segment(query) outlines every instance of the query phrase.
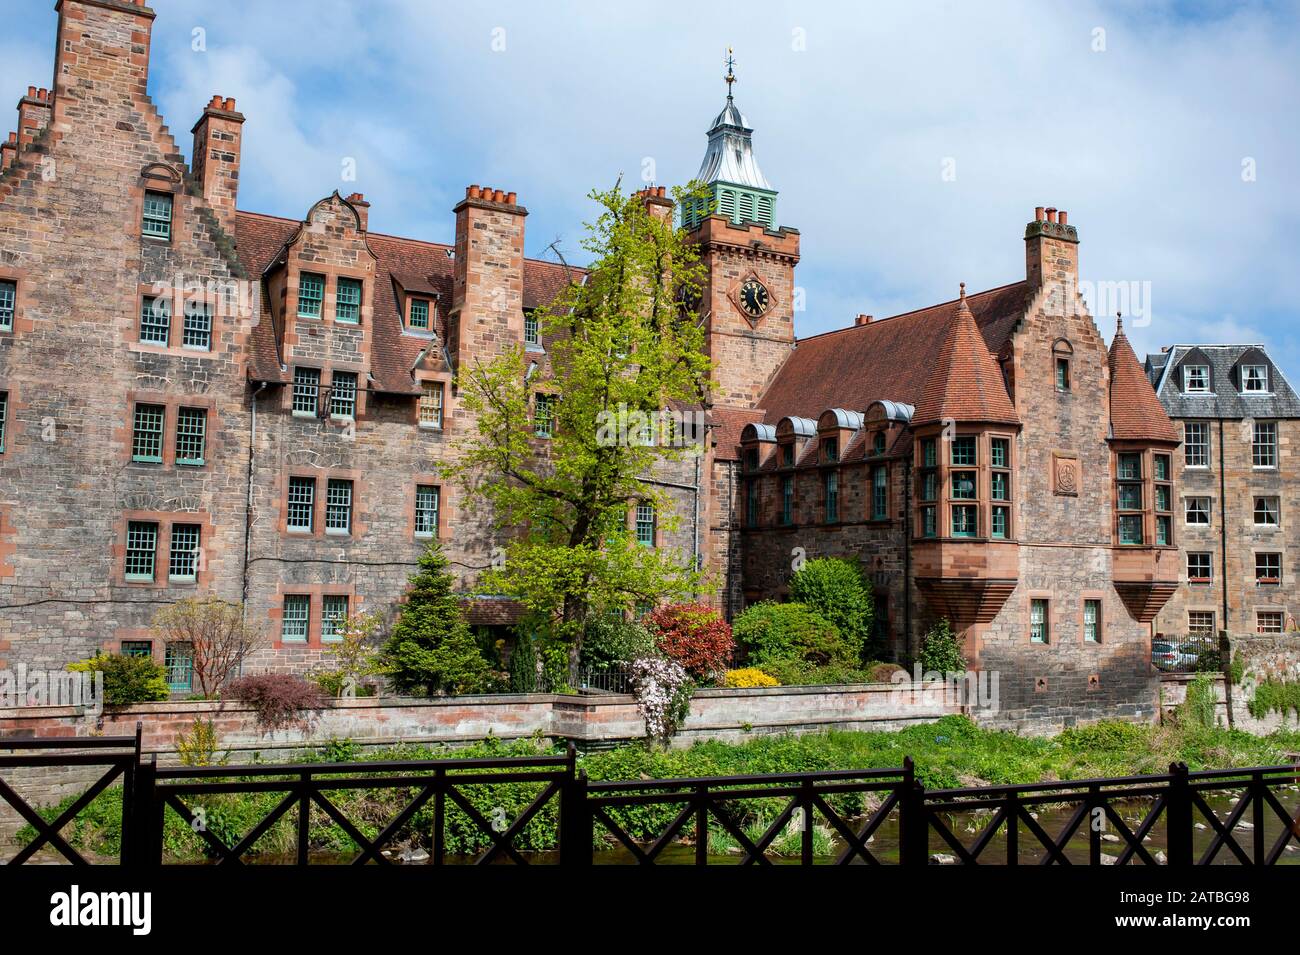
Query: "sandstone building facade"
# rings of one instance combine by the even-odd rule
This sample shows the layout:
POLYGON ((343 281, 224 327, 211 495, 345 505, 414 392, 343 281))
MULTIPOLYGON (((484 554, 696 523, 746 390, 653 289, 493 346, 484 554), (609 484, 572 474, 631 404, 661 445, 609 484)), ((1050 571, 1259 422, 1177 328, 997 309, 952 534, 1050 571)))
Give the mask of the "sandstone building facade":
MULTIPOLYGON (((515 193, 472 184, 455 208, 452 246, 370 232, 364 196, 329 193, 293 220, 238 209, 243 120, 233 100, 213 96, 196 121, 188 165, 146 92, 153 11, 135 0, 60 0, 54 86, 30 89, 19 105, 19 129, 0 156, 0 661, 57 667, 101 648, 169 657, 181 681, 185 649, 154 646, 147 623, 159 606, 196 593, 240 601, 272 640, 252 666, 302 669, 319 657, 343 615, 393 608, 427 539, 439 538, 461 579, 473 622, 506 626, 518 617, 509 603, 475 596, 475 579, 499 546, 488 520, 438 476, 473 423, 458 404, 457 368, 520 343, 538 360, 538 443, 545 441, 546 346, 530 314, 577 277, 572 269, 524 256, 527 211, 515 193)), ((714 206, 679 210, 708 267, 699 311, 716 377, 703 453, 646 478, 668 493, 677 524, 639 508, 629 519, 646 545, 674 548, 711 571, 718 606, 732 616, 753 600, 782 597, 797 561, 828 554, 860 558, 876 584, 879 645, 896 658, 910 657, 927 627, 946 616, 962 636, 972 666, 1000 672, 1001 720, 1063 723, 1106 715, 1149 717, 1157 706, 1149 642, 1159 614, 1182 615, 1187 596, 1181 504, 1193 483, 1169 413, 1121 330, 1108 347, 1078 294, 1080 234, 1064 212, 1039 207, 1025 229, 1026 274, 1012 283, 918 310, 795 341, 799 231, 777 224, 777 192, 758 167, 749 125, 730 96, 711 126, 701 172, 714 206)), ((662 188, 649 188, 644 201, 670 206, 662 188)))

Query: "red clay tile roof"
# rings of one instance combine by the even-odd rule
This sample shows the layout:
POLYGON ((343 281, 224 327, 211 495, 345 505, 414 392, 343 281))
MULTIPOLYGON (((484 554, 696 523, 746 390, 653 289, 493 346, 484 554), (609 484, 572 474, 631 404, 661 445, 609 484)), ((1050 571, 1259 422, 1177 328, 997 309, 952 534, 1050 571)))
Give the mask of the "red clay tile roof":
MULTIPOLYGON (((446 341, 445 319, 452 300, 453 260, 448 254, 453 246, 369 232, 367 242, 377 258, 371 374, 379 391, 415 395, 419 391, 410 373, 420 353, 431 345, 430 337, 405 333, 392 280, 417 284, 421 290, 439 295, 437 346, 446 341)), ((237 215, 238 255, 245 268, 254 278, 262 275, 300 225, 299 221, 240 211, 237 215)), ((585 274, 581 269, 568 269, 557 263, 526 259, 524 265, 523 307, 534 308, 553 300, 571 279, 585 274)), ((264 301, 262 319, 254 329, 251 374, 254 380, 280 382, 289 380, 280 367, 279 337, 270 317, 269 305, 264 301)))
POLYGON ((925 366, 931 370, 912 418, 913 426, 940 423, 946 420, 1018 424, 1019 420, 1008 394, 999 365, 989 350, 966 298, 963 285, 962 294, 947 327, 945 339, 933 361, 925 366))
MULTIPOLYGON (((816 418, 823 410, 837 407, 863 412, 874 400, 892 400, 914 405, 920 401, 926 380, 935 363, 958 304, 957 300, 800 340, 759 403, 766 409, 765 422, 775 423, 788 414, 816 418)), ((966 297, 988 352, 996 354, 1025 310, 1026 282, 1019 282, 966 297)))
POLYGON ((1179 443, 1180 439, 1166 411, 1155 392, 1124 333, 1121 321, 1117 323, 1117 330, 1109 351, 1108 359, 1110 379, 1110 418, 1113 437, 1117 439, 1179 443))
POLYGON ((762 409, 742 409, 726 407, 716 407, 709 410, 708 423, 712 426, 715 445, 715 460, 740 460, 739 445, 742 431, 747 424, 763 422, 764 413, 762 409))

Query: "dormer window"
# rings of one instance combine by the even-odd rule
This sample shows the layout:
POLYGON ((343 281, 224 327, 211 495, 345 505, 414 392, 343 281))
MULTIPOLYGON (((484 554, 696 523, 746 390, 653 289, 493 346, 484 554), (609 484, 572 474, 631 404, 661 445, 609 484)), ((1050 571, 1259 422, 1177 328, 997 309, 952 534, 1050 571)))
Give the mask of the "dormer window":
POLYGON ((429 300, 421 298, 410 298, 409 303, 408 328, 424 331, 430 330, 430 317, 431 309, 429 300))
POLYGON ((356 279, 341 277, 337 281, 335 318, 336 322, 356 324, 360 322, 360 312, 362 297, 362 282, 356 279))
POLYGON ((1242 392, 1247 394, 1254 393, 1265 393, 1269 392, 1268 379, 1268 369, 1266 365, 1253 364, 1241 366, 1241 378, 1242 392))
POLYGON ((782 446, 782 467, 793 467, 795 463, 795 455, 793 443, 787 443, 782 446))
POLYGON ((322 306, 324 295, 325 280, 323 275, 309 273, 301 273, 299 279, 297 316, 307 318, 320 318, 322 314, 322 306))
POLYGON ((526 345, 536 346, 540 346, 540 325, 535 310, 530 309, 524 311, 524 340, 526 345))
POLYGON ((752 472, 757 471, 759 467, 759 453, 757 449, 750 449, 745 452, 745 470, 752 472))
POLYGON ((1208 365, 1185 365, 1183 371, 1184 393, 1208 393, 1210 389, 1210 377, 1208 365))
POLYGON ((886 449, 886 436, 883 430, 875 433, 873 440, 873 455, 880 456, 884 454, 886 449))
POLYGON ((834 438, 828 438, 823 440, 822 444, 823 448, 823 460, 827 463, 835 463, 838 459, 838 440, 834 438))

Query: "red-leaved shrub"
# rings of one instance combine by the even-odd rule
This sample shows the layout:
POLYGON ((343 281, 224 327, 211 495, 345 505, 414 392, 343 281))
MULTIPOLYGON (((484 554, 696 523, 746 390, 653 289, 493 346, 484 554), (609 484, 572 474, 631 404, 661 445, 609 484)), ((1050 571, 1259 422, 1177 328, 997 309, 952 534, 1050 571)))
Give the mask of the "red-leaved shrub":
POLYGON ((679 664, 696 679, 706 679, 728 667, 735 648, 731 626, 711 607, 699 603, 666 605, 655 609, 644 618, 643 622, 655 638, 658 649, 679 664))
POLYGON ((295 675, 265 673, 237 678, 228 684, 226 691, 230 697, 251 706, 255 713, 259 729, 264 733, 297 725, 308 729, 324 707, 324 699, 318 687, 295 675))

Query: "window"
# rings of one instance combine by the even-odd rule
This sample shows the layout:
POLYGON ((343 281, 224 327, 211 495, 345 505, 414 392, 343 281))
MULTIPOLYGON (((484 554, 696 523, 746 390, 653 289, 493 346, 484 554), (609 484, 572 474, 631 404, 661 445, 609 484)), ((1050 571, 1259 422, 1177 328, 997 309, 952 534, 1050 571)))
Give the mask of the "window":
POLYGON ((1002 438, 995 438, 990 441, 991 461, 992 468, 1009 468, 1009 440, 1002 438))
POLYGON ((169 560, 169 581, 196 581, 200 552, 200 526, 193 524, 172 524, 169 560))
POLYGON ((145 194, 143 206, 142 235, 153 238, 169 240, 171 235, 173 198, 171 194, 150 191, 145 194))
POLYGON ((554 395, 539 393, 535 397, 535 433, 536 437, 549 438, 553 436, 554 418, 554 395))
POLYGON ((169 689, 174 692, 185 692, 192 689, 193 677, 193 648, 189 642, 175 642, 166 644, 164 656, 164 666, 166 670, 169 689))
POLYGON ((8 400, 8 391, 0 391, 0 453, 3 453, 5 449, 5 437, 7 420, 8 400))
POLYGON ((1101 601, 1094 599, 1086 599, 1083 605, 1083 641, 1089 643, 1101 643, 1101 601))
POLYGON ((1274 552, 1265 552, 1255 554, 1256 579, 1258 584, 1276 584, 1281 582, 1281 554, 1274 552))
POLYGON ((1141 459, 1141 453, 1121 453, 1119 457, 1119 464, 1118 471, 1120 480, 1140 480, 1142 476, 1141 459))
POLYGON ((169 342, 171 319, 171 305, 169 300, 163 297, 145 296, 142 301, 139 339, 141 343, 167 346, 169 342))
POLYGON ((182 344, 184 348, 207 351, 211 349, 212 331, 212 305, 205 302, 185 302, 182 344))
POLYGON ((745 470, 750 472, 757 471, 759 467, 759 452, 755 449, 750 449, 745 452, 744 463, 745 470))
POLYGON ((430 305, 429 300, 413 298, 410 303, 408 325, 410 329, 430 330, 430 305))
POLYGON ((1186 365, 1183 369, 1184 391, 1188 393, 1209 393, 1209 367, 1205 365, 1186 365))
POLYGON ((886 451, 886 443, 887 439, 884 431, 877 431, 873 438, 873 455, 878 456, 884 455, 886 451))
POLYGON ((838 518, 838 472, 830 471, 825 474, 825 513, 824 518, 826 522, 836 522, 838 518))
POLYGON ((334 371, 331 376, 330 415, 335 418, 351 419, 355 417, 357 392, 357 374, 353 372, 334 371))
POLYGON ((322 597, 321 630, 321 642, 339 642, 342 638, 342 629, 348 617, 349 599, 348 595, 337 595, 327 594, 322 597))
POLYGON ((360 310, 362 298, 362 281, 352 278, 341 277, 337 279, 336 294, 335 321, 343 323, 357 324, 360 320, 360 310))
POLYGON ((11 280, 0 280, 0 331, 12 331, 16 304, 16 283, 11 280))
POLYGON ((1171 464, 1169 456, 1164 454, 1153 454, 1154 496, 1156 543, 1159 547, 1172 545, 1172 510, 1173 488, 1170 482, 1170 468, 1171 464))
POLYGON ((794 445, 791 443, 782 446, 782 467, 793 467, 795 462, 794 445))
POLYGON ((792 476, 784 476, 782 481, 781 523, 784 525, 792 525, 793 513, 793 497, 794 489, 792 476))
POLYGON ((1247 393, 1268 393, 1268 369, 1266 365, 1251 364, 1242 366, 1241 374, 1242 392, 1247 393))
POLYGON ((959 500, 973 500, 977 498, 976 487, 976 471, 953 471, 952 476, 952 498, 959 500))
POLYGON ((1252 458, 1253 466, 1257 468, 1275 468, 1277 464, 1277 424, 1273 422, 1256 422, 1253 426, 1253 437, 1252 458))
POLYGON ((534 310, 529 309, 524 312, 524 340, 526 345, 540 345, 540 331, 538 318, 534 310))
POLYGON ((1138 545, 1144 543, 1143 520, 1143 513, 1123 513, 1143 511, 1142 455, 1138 453, 1120 453, 1117 458, 1117 507, 1120 512, 1118 520, 1119 540, 1121 544, 1138 545))
POLYGON ((148 640, 139 640, 137 641, 122 641, 119 650, 120 655, 128 657, 137 657, 152 658, 153 653, 152 648, 152 642, 148 640))
POLYGON ((1189 552, 1187 556, 1187 574, 1189 582, 1207 582, 1213 579, 1213 563, 1212 552, 1189 552))
POLYGON ((1185 517, 1187 525, 1209 525, 1211 521, 1211 499, 1207 497, 1188 497, 1185 501, 1185 517))
POLYGON ((299 531, 312 532, 314 525, 314 498, 316 483, 312 477, 289 477, 288 493, 287 526, 290 531, 299 531))
POLYGON ((927 438, 922 441, 922 467, 933 467, 937 466, 937 447, 935 438, 927 438))
POLYGON ((1188 628, 1189 634, 1200 636, 1208 636, 1213 634, 1215 630, 1215 613, 1211 611, 1188 611, 1188 628))
POLYGON ((758 480, 750 480, 747 484, 747 508, 746 512, 747 526, 754 527, 758 526, 759 497, 760 490, 758 480))
POLYGON ((951 463, 956 466, 973 466, 977 463, 976 436, 963 436, 952 439, 951 463))
POLYGON ((919 495, 921 501, 932 501, 937 498, 938 476, 935 471, 922 472, 920 483, 919 495))
POLYGON ((320 370, 315 368, 295 367, 292 397, 292 414, 313 416, 317 415, 321 375, 320 370))
POLYGON ((204 464, 206 429, 206 413, 205 409, 180 408, 177 417, 176 444, 176 465, 200 466, 204 464))
POLYGON ((322 306, 324 295, 325 280, 323 276, 316 274, 303 272, 299 277, 298 302, 297 313, 299 317, 314 318, 320 318, 322 313, 322 306))
POLYGON ((1168 455, 1158 454, 1153 456, 1154 472, 1154 480, 1158 482, 1166 482, 1170 480, 1170 460, 1168 455))
POLYGON ((1263 634, 1278 634, 1284 632, 1284 613, 1280 611, 1257 611, 1257 632, 1263 634))
POLYGON ((310 595, 286 595, 284 600, 281 638, 283 642, 305 642, 308 637, 310 617, 310 595))
POLYGON ((999 539, 1006 539, 1009 535, 1009 518, 1010 508, 1003 506, 993 506, 991 514, 992 523, 991 530, 992 537, 999 539))
POLYGON ((873 467, 872 498, 872 520, 884 520, 888 518, 888 469, 884 466, 873 467))
POLYGON ((827 438, 822 440, 823 456, 823 460, 828 463, 835 463, 838 459, 838 441, 834 438, 827 438))
POLYGON ((1068 392, 1070 389, 1070 359, 1059 356, 1056 360, 1056 388, 1058 392, 1068 392))
POLYGON ((1209 459, 1209 432, 1208 423, 1202 422, 1189 422, 1184 425, 1184 454, 1186 466, 1200 468, 1208 467, 1209 459))
POLYGON ((1009 499, 1009 474, 1005 472, 994 471, 991 475, 991 495, 993 500, 1004 501, 1009 499))
POLYGON ((1033 643, 1048 644, 1050 636, 1049 603, 1047 599, 1031 599, 1030 612, 1030 641, 1033 643))
POLYGON ((440 488, 432 485, 418 485, 416 489, 415 512, 415 535, 423 537, 432 537, 437 535, 439 527, 440 488))
POLYGON ((161 463, 162 459, 163 435, 165 415, 165 406, 150 404, 135 404, 132 446, 132 460, 136 462, 161 463))
POLYGON ((353 484, 352 480, 336 479, 328 479, 327 486, 325 524, 326 533, 347 534, 351 533, 351 527, 353 484))
POLYGON ((1280 522, 1280 497, 1256 497, 1254 501, 1254 523, 1258 526, 1278 526, 1280 522))
POLYGON ((937 511, 936 506, 925 506, 921 508, 921 535, 926 538, 933 538, 937 536, 937 511))
POLYGON ((1119 525, 1120 543, 1129 545, 1142 544, 1144 539, 1141 515, 1124 514, 1119 517, 1119 525))
POLYGON ((952 509, 952 536, 957 537, 973 537, 978 535, 978 507, 971 505, 954 505, 952 509))
POLYGON ((444 387, 443 382, 433 381, 423 381, 418 409, 418 418, 420 426, 440 430, 443 426, 443 409, 444 387))
POLYGON ((137 521, 128 522, 125 562, 125 576, 128 581, 152 581, 154 577, 155 558, 158 539, 158 526, 157 522, 137 521))
POLYGON ((656 544, 656 517, 654 505, 648 502, 639 502, 636 507, 635 516, 635 529, 636 541, 640 546, 653 548, 656 544))

